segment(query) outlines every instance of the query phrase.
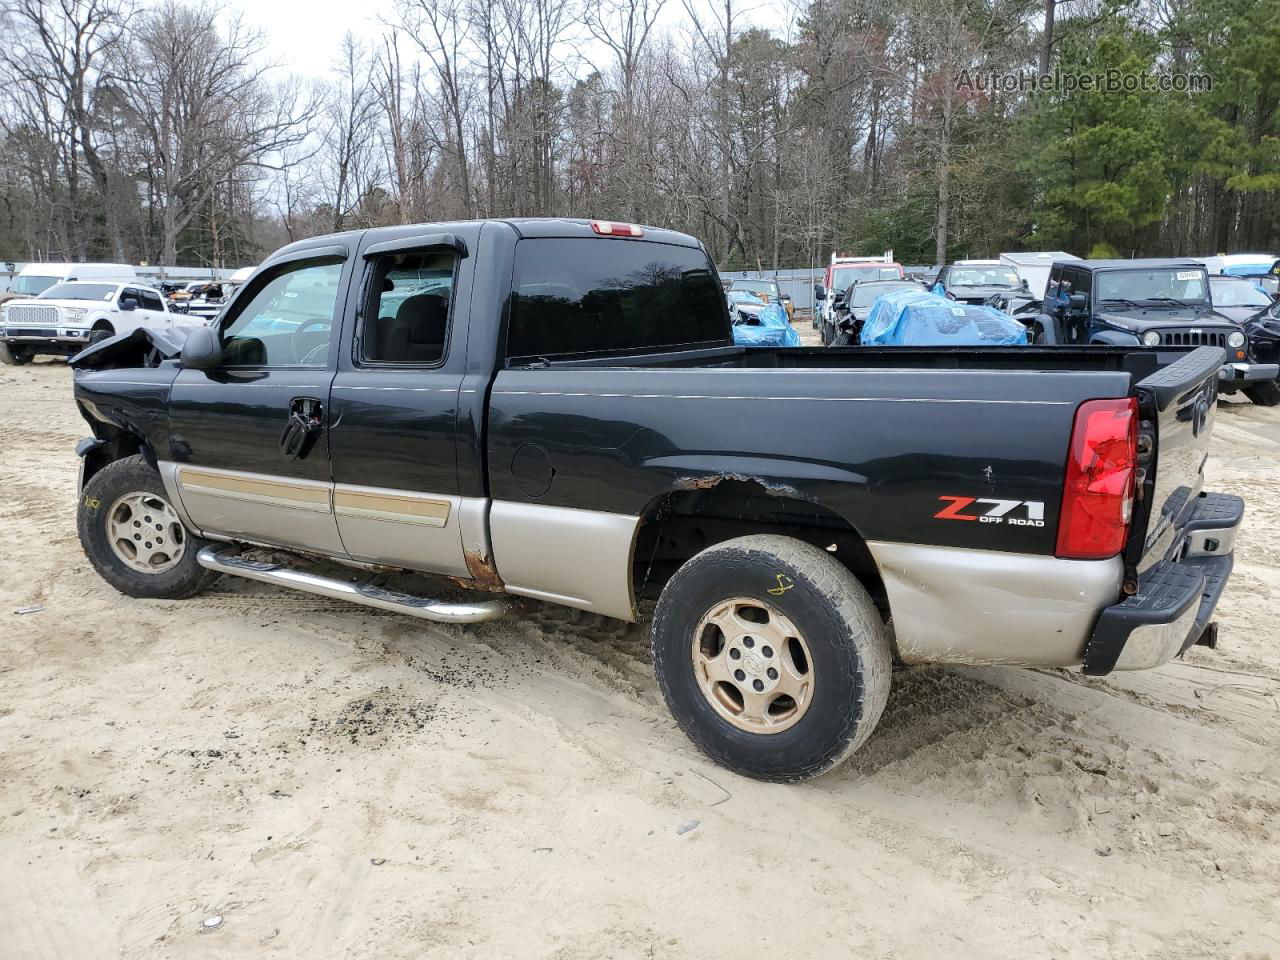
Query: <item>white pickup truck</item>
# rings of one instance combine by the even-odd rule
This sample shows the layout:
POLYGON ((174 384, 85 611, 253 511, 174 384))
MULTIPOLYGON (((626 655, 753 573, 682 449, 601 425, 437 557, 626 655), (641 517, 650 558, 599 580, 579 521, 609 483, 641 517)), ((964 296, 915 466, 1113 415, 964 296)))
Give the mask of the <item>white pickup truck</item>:
POLYGON ((157 331, 204 326, 208 318, 172 313, 158 290, 132 282, 100 281, 74 281, 55 284, 36 298, 12 300, 0 307, 0 362, 21 366, 40 354, 70 357, 89 345, 118 334, 126 334, 140 328, 157 331))

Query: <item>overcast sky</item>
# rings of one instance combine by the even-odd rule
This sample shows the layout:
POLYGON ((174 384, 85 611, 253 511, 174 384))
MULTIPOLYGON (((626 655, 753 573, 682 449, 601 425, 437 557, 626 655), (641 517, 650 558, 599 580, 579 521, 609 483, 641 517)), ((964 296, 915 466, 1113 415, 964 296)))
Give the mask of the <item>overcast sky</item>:
MULTIPOLYGON (((342 36, 348 31, 365 40, 376 38, 383 31, 378 16, 394 19, 394 6, 387 0, 374 0, 368 3, 354 3, 350 0, 226 0, 227 9, 239 12, 246 22, 260 28, 267 38, 270 57, 292 71, 314 77, 324 76, 336 61, 342 36)), ((784 35, 790 27, 792 18, 790 0, 759 0, 755 5, 741 5, 743 26, 757 25, 784 35)), ((680 0, 667 0, 659 23, 669 30, 682 28, 688 19, 680 0)), ((592 43, 579 46, 579 55, 585 59, 601 55, 592 43)), ((697 0, 701 8, 708 0, 697 0)))

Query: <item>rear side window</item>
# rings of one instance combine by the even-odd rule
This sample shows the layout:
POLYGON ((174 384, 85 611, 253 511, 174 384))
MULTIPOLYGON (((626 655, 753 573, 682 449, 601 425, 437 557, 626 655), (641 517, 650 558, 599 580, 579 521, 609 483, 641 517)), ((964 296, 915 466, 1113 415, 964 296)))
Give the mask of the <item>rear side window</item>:
POLYGON ((730 340, 725 297, 704 251, 666 244, 594 238, 536 238, 517 243, 511 312, 507 340, 507 357, 524 357, 648 349, 730 340))
POLYGON ((360 360, 365 363, 437 365, 444 358, 457 259, 457 254, 428 251, 411 251, 380 256, 375 264, 370 292, 371 302, 367 309, 360 339, 360 360))

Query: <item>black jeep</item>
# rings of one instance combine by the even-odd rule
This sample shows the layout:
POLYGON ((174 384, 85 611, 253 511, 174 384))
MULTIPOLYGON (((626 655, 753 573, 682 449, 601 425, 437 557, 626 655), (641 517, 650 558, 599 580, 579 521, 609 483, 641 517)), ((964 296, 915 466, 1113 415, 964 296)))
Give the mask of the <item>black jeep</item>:
POLYGON ((1215 346, 1225 350, 1225 362, 1220 372, 1219 389, 1227 393, 1242 390, 1252 401, 1270 406, 1278 389, 1275 383, 1280 370, 1275 362, 1261 362, 1251 349, 1249 337, 1241 325, 1215 312, 1210 297, 1207 271, 1203 264, 1189 259, 1139 259, 1131 260, 1086 260, 1054 263, 1039 315, 1032 320, 1032 337, 1037 344, 1173 347, 1215 346))

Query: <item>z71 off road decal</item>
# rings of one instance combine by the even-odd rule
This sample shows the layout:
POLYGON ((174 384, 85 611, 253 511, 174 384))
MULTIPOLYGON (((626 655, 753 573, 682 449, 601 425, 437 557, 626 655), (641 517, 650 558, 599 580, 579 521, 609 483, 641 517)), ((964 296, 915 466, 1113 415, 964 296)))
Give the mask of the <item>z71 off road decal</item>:
POLYGON ((949 504, 933 515, 938 519, 969 521, 1037 527, 1044 527, 1044 503, 1040 501, 1010 500, 961 496, 939 496, 939 500, 949 504))

